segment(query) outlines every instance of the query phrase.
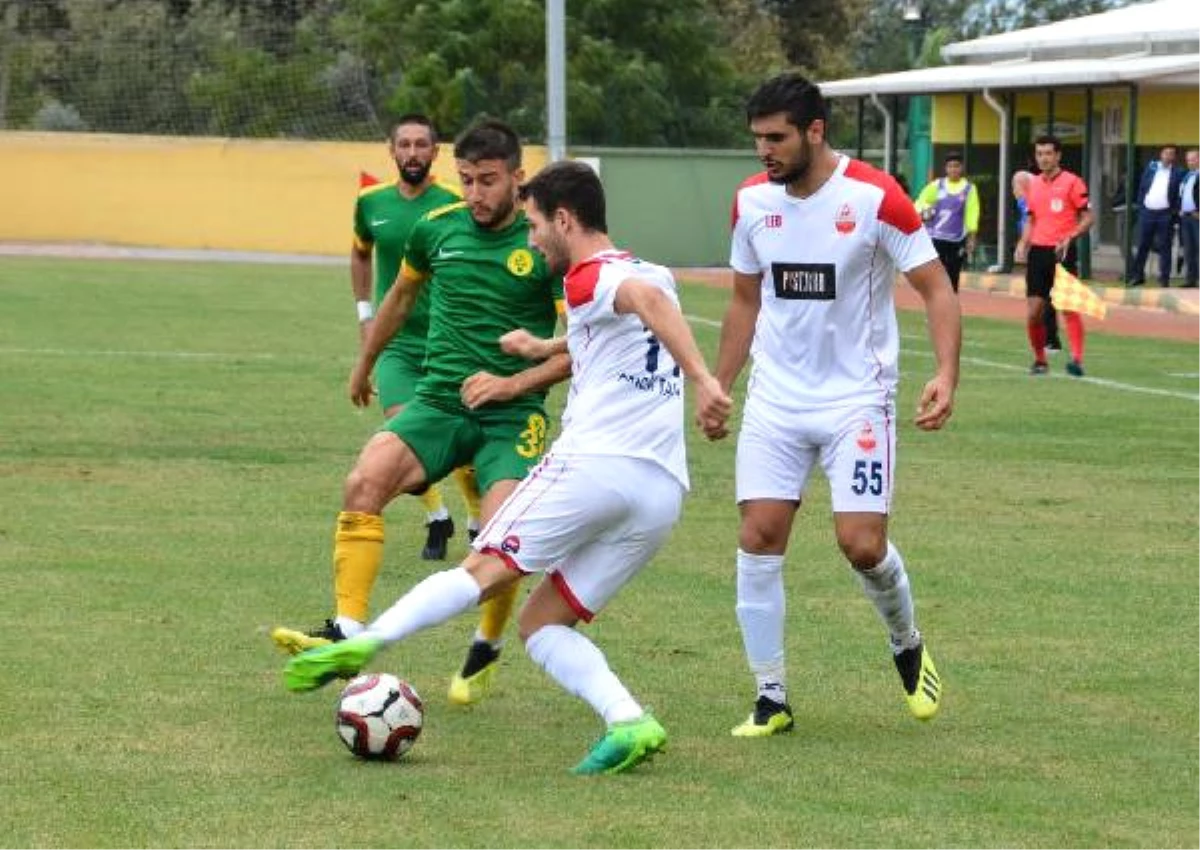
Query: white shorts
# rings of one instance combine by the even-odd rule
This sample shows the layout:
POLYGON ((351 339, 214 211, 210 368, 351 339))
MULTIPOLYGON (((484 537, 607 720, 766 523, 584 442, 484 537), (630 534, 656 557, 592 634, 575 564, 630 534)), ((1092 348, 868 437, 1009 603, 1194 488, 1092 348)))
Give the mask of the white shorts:
POLYGON ((519 484, 472 544, 475 550, 501 557, 509 566, 523 573, 546 572, 565 600, 582 620, 588 621, 655 556, 679 518, 685 488, 664 468, 642 459, 607 456, 578 456, 556 457, 552 452, 519 484))
POLYGON ((736 468, 736 493, 738 502, 760 499, 800 500, 814 464, 818 459, 829 482, 833 512, 889 513, 893 486, 896 444, 894 408, 876 404, 835 408, 798 414, 789 411, 786 415, 752 398, 747 399, 738 441, 736 468))

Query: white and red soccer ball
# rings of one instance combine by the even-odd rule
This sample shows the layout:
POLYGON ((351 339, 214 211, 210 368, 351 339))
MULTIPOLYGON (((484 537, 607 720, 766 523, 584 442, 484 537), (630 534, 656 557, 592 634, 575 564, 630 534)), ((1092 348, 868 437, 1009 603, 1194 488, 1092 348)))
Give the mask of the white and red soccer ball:
POLYGON ((395 761, 409 751, 421 733, 423 722, 423 704, 415 689, 407 682, 387 673, 370 673, 360 675, 349 682, 339 696, 336 714, 337 733, 342 741, 353 754, 364 759, 395 761))

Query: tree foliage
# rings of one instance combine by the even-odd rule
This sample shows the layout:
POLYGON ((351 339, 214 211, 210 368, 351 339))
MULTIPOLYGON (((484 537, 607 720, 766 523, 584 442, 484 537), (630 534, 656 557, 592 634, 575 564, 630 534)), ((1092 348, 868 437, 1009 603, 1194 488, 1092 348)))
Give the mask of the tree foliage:
MULTIPOLYGON (((430 113, 445 132, 454 133, 480 114, 501 115, 532 141, 544 137, 545 95, 544 0, 0 0, 0 127, 241 136, 362 139, 381 136, 390 117, 412 109, 430 113)), ((566 0, 568 135, 573 144, 640 146, 742 146, 745 140, 741 102, 756 82, 785 67, 795 67, 821 81, 938 63, 941 44, 1120 6, 1122 0, 925 0, 922 27, 905 29, 901 0, 844 0, 834 4, 794 0, 566 0)))

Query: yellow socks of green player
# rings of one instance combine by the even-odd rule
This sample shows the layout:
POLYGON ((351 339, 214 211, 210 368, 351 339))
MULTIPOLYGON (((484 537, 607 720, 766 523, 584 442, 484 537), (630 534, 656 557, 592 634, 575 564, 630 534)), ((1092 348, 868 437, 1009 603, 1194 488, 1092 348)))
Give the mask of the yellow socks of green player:
POLYGON ((520 582, 513 582, 506 588, 480 605, 481 617, 477 636, 495 645, 501 639, 506 624, 512 611, 519 587, 520 582))
POLYGON ((360 623, 367 623, 370 595, 382 564, 384 537, 384 526, 382 516, 344 511, 338 514, 335 536, 334 559, 334 582, 338 616, 352 619, 360 623))
POLYGON ((478 520, 481 510, 481 498, 474 467, 464 466, 454 469, 453 474, 467 507, 469 520, 478 520))
POLYGON ((441 519, 447 516, 441 491, 439 486, 435 484, 430 486, 419 498, 426 511, 427 519, 441 519))

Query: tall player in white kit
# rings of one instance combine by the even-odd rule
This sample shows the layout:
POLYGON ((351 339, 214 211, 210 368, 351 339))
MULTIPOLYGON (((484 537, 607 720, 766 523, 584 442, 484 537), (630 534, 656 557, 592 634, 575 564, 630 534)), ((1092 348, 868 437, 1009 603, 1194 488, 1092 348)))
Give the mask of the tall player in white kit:
POLYGON ((546 341, 517 330, 501 339, 506 350, 537 360, 569 349, 573 371, 561 436, 480 533, 470 554, 458 568, 437 573, 419 583, 357 637, 305 652, 292 659, 285 670, 286 683, 292 690, 308 690, 360 670, 382 647, 463 612, 533 572, 546 573, 545 579, 531 592, 519 616, 519 631, 530 657, 566 690, 586 700, 603 719, 608 730, 573 771, 580 774, 623 772, 664 747, 667 735, 657 720, 644 710, 610 669, 602 652, 574 626, 588 621, 652 559, 676 524, 688 482, 684 426, 683 377, 692 383, 698 422, 707 433, 721 429, 732 408, 731 400, 707 368, 681 312, 670 271, 615 249, 607 236, 604 193, 597 175, 583 163, 561 162, 546 167, 522 189, 532 242, 556 273, 566 272, 568 336, 546 341))
MULTIPOLYGON (((753 359, 737 450, 736 489, 741 518, 737 559, 737 614, 758 695, 749 718, 731 731, 737 737, 762 737, 791 729, 794 722, 786 691, 784 648, 785 599, 782 568, 793 521, 811 471, 819 464, 829 482, 837 542, 886 626, 908 706, 917 719, 930 719, 938 710, 943 686, 916 624, 912 593, 902 557, 888 537, 896 456, 897 325, 892 289, 897 268, 924 300, 937 371, 922 390, 914 424, 925 431, 941 429, 951 414, 958 379, 961 337, 959 300, 912 203, 889 175, 833 151, 825 140, 827 110, 818 87, 790 72, 763 83, 747 102, 748 122, 766 172, 746 180, 736 193, 731 253, 735 289, 723 323, 716 376, 728 392, 750 355, 753 359)), ((723 436, 723 429, 708 430, 709 437, 723 436)))

